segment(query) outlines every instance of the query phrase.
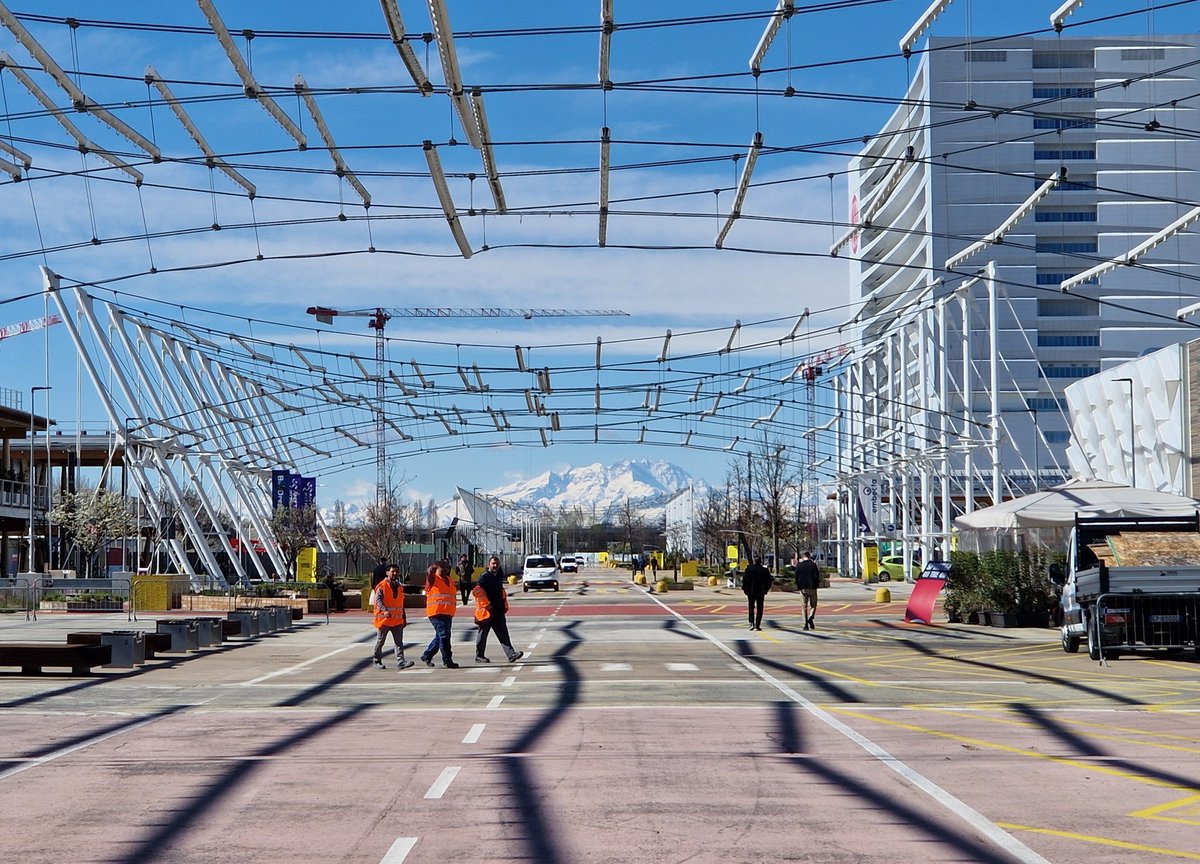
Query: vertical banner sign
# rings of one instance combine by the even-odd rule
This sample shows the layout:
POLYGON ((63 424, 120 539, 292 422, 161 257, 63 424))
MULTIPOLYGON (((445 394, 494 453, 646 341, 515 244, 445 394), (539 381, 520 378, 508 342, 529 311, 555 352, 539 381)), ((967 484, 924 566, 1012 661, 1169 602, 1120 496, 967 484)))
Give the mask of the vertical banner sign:
POLYGON ((300 477, 300 487, 299 508, 312 507, 316 505, 316 496, 317 482, 315 477, 300 477))
POLYGON ((869 534, 878 534, 880 530, 880 505, 881 495, 879 474, 864 474, 859 477, 858 493, 859 521, 860 533, 869 534))
POLYGON ((291 506, 291 499, 290 472, 283 470, 272 470, 272 509, 291 506))
POLYGON ((289 474, 288 479, 289 493, 290 497, 288 506, 294 509, 297 509, 303 506, 302 495, 302 476, 298 474, 289 474))
POLYGON ((312 508, 313 518, 308 527, 311 530, 315 529, 317 478, 313 477, 301 477, 301 488, 300 504, 301 508, 312 508))

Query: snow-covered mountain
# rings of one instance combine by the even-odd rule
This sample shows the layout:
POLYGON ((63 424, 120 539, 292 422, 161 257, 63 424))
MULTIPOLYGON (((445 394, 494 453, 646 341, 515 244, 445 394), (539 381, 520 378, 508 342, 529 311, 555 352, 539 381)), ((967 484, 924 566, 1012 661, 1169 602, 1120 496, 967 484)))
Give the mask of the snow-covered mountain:
POLYGON ((602 521, 611 520, 627 500, 632 502, 645 518, 651 519, 662 515, 665 502, 675 494, 691 485, 700 492, 708 487, 701 481, 694 480, 680 467, 666 461, 636 460, 625 459, 608 466, 597 463, 560 472, 551 471, 489 491, 492 497, 548 508, 553 511, 578 509, 602 521))

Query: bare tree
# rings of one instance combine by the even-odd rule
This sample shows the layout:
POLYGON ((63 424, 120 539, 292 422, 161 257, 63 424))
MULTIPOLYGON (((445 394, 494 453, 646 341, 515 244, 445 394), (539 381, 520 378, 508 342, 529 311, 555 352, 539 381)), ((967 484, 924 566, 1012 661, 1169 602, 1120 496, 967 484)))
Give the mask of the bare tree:
POLYGON ((360 533, 362 550, 374 560, 399 561, 401 545, 405 542, 411 515, 410 507, 400 501, 408 481, 405 476, 397 480, 390 470, 383 498, 372 502, 365 507, 360 533))
POLYGON ((790 526, 791 504, 798 503, 802 491, 799 469, 789 460, 787 447, 778 440, 769 440, 765 434, 755 451, 754 479, 762 525, 771 541, 776 570, 780 562, 780 540, 790 526))
POLYGON ((334 502, 332 510, 332 518, 328 528, 331 537, 342 554, 343 561, 342 576, 348 575, 351 560, 359 561, 363 548, 361 527, 350 523, 347 505, 339 499, 334 502))
POLYGON ((287 565, 286 579, 292 580, 295 576, 295 563, 300 550, 315 543, 316 531, 316 508, 310 505, 302 508, 278 507, 272 513, 270 526, 276 542, 284 554, 287 565))

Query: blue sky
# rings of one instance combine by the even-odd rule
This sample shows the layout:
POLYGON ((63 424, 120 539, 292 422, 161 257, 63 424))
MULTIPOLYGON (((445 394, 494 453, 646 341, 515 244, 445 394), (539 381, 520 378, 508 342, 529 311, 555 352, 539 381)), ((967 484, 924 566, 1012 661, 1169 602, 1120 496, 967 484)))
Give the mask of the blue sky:
MULTIPOLYGON (((610 92, 596 87, 600 2, 447 2, 463 81, 483 93, 508 214, 495 213, 479 151, 468 146, 446 94, 436 48, 415 42, 416 56, 439 92, 420 98, 389 39, 379 3, 217 2, 217 8, 252 70, 313 145, 303 154, 275 120, 248 98, 196 3, 40 1, 5 4, 89 96, 158 144, 166 158, 159 165, 91 116, 68 114, 89 138, 133 164, 146 178, 141 189, 91 155, 81 160, 70 138, 8 71, 3 72, 0 138, 34 158, 25 182, 0 182, 0 327, 45 314, 37 267, 43 264, 131 314, 184 322, 229 347, 228 333, 253 338, 284 365, 297 366, 290 343, 323 358, 345 390, 358 372, 347 354, 374 357, 365 317, 317 326, 306 307, 496 307, 624 310, 626 318, 392 320, 387 327, 389 367, 411 381, 413 359, 438 382, 413 412, 396 399, 388 410, 416 439, 389 448, 414 497, 447 499, 455 486, 490 488, 547 470, 628 457, 669 460, 710 481, 719 481, 731 456, 764 431, 802 450, 801 431, 828 418, 826 396, 810 413, 802 385, 785 377, 800 362, 840 342, 835 328, 851 313, 846 272, 827 252, 846 215, 843 171, 858 139, 879 129, 916 63, 899 55, 896 42, 929 5, 924 1, 803 3, 774 40, 756 85, 747 65, 773 2, 614 2, 610 92), (142 77, 148 65, 168 81, 214 150, 258 188, 253 205, 229 177, 205 167, 197 147, 142 77), (354 188, 337 178, 312 121, 291 88, 298 73, 312 89, 346 163, 372 195, 369 221, 354 188), (486 409, 519 411, 537 379, 516 369, 514 345, 525 346, 528 365, 552 370, 545 411, 500 433, 486 409), (438 204, 421 146, 426 139, 436 144, 473 257, 460 256, 438 204), (742 212, 721 250, 712 248, 756 130, 765 142, 742 212), (597 249, 598 139, 605 124, 612 135, 608 247, 597 249), (676 394, 669 418, 641 409, 657 386, 676 394), (456 369, 475 363, 491 384, 487 393, 466 389, 456 369), (449 437, 434 416, 467 418, 458 435, 449 437), (667 328, 674 333, 668 361, 657 362, 667 328), (603 339, 601 369, 595 369, 596 338, 603 339), (813 313, 790 338, 802 310, 813 313)), ((101 413, 62 326, 0 342, 4 386, 28 395, 28 386, 52 383, 51 414, 63 428, 103 428, 101 413)), ((368 498, 374 483, 374 452, 320 427, 370 425, 362 405, 311 417, 304 432, 333 458, 306 460, 303 471, 321 475, 323 500, 368 498)), ((929 32, 973 38, 1046 31, 1054 2, 955 0, 929 32)), ((1069 19, 1069 32, 1170 33, 1196 29, 1195 3, 1155 10, 1133 0, 1090 0, 1069 19)), ((9 32, 0 29, 0 46, 62 107, 68 99, 9 32)), ((425 3, 400 0, 406 29, 417 35, 432 29, 425 3)))

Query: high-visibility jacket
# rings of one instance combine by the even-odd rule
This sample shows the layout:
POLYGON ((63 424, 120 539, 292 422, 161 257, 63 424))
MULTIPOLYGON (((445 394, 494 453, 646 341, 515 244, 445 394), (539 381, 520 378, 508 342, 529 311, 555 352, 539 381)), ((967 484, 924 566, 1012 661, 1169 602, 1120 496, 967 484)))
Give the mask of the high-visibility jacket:
MULTIPOLYGON (((491 603, 484 589, 477 585, 472 590, 472 595, 475 601, 474 621, 481 622, 488 620, 491 616, 491 603)), ((509 611, 509 604, 506 592, 504 595, 504 612, 509 611)))
POLYGON ((375 593, 374 625, 377 629, 385 626, 394 627, 407 625, 406 614, 404 606, 404 594, 403 585, 399 583, 392 587, 390 580, 385 580, 377 586, 375 593))
POLYGON ((426 593, 426 609, 427 617, 432 617, 436 615, 443 615, 454 616, 457 605, 457 595, 454 586, 449 577, 438 572, 427 581, 426 593))

